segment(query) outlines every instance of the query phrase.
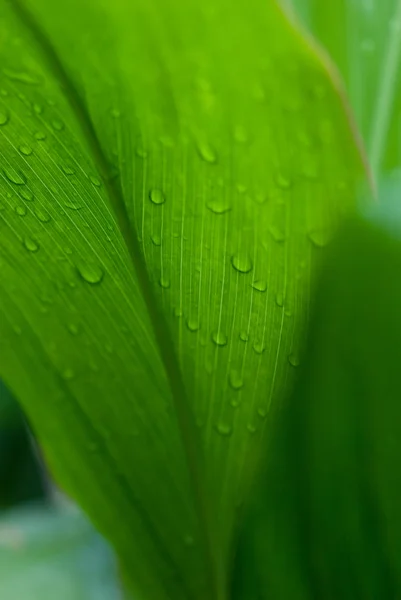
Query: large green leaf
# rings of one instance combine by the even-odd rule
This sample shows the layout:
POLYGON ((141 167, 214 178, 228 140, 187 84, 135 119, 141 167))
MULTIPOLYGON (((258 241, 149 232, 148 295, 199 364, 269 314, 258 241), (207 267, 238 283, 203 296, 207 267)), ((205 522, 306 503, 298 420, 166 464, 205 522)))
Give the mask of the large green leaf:
POLYGON ((398 202, 386 204, 374 222, 362 221, 350 224, 336 243, 325 266, 312 320, 307 351, 294 392, 276 419, 266 469, 254 500, 239 547, 237 580, 233 597, 243 599, 307 600, 316 598, 353 600, 362 599, 399 598, 401 590, 401 521, 399 512, 401 488, 399 461, 401 449, 401 321, 400 317, 401 295, 401 213, 398 202))
POLYGON ((118 581, 115 559, 110 549, 79 512, 73 507, 50 508, 39 504, 5 513, 0 519, 0 597, 4 600, 97 600, 122 600, 123 596, 121 586, 118 581))
POLYGON ((345 212, 352 210, 364 168, 331 70, 290 24, 276 3, 252 0, 243 8, 223 0, 189 1, 30 0, 8 3, 0 3, 1 115, 1 264, 0 373, 24 406, 58 478, 113 543, 130 578, 147 598, 224 598, 232 535, 239 506, 243 502, 272 399, 284 393, 293 376, 318 253, 345 212))
POLYGON ((306 24, 327 49, 339 68, 344 78, 351 103, 366 144, 373 171, 378 173, 381 169, 390 170, 399 167, 401 156, 400 131, 399 123, 401 112, 401 0, 332 0, 325 2, 318 0, 291 0, 306 24))

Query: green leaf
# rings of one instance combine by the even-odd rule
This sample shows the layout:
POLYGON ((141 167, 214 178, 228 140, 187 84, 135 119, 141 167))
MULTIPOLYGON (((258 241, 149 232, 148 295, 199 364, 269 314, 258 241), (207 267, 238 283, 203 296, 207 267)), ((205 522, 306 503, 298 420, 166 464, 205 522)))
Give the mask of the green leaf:
POLYGON ((399 122, 401 107, 401 0, 331 0, 325 3, 318 0, 293 0, 293 4, 308 27, 327 49, 339 68, 344 78, 351 103, 368 150, 369 159, 374 173, 379 173, 382 168, 387 172, 399 167, 401 152, 399 129, 399 122))
POLYGON ((240 8, 224 1, 118 2, 30 0, 0 4, 2 76, 0 98, 1 197, 0 372, 25 409, 57 477, 113 543, 125 570, 145 598, 224 598, 232 540, 240 506, 245 497, 271 402, 286 392, 291 379, 308 310, 310 288, 320 251, 345 213, 353 210, 364 169, 331 68, 314 52, 274 2, 255 0, 240 8))
POLYGON ((294 392, 275 419, 272 441, 269 446, 266 469, 260 482, 239 545, 236 599, 269 598, 300 600, 316 598, 353 600, 362 599, 397 598, 401 590, 401 566, 400 557, 401 521, 399 513, 401 483, 399 470, 401 414, 400 398, 401 330, 400 310, 401 300, 401 212, 398 203, 386 204, 372 221, 360 220, 347 226, 331 251, 323 272, 310 329, 308 345, 294 392))
POLYGON ((3 515, 0 520, 0 595, 3 600, 52 600, 56 598, 60 600, 122 600, 123 596, 117 581, 115 561, 110 549, 77 510, 71 507, 54 509, 40 505, 27 506, 23 509, 16 509, 3 515))

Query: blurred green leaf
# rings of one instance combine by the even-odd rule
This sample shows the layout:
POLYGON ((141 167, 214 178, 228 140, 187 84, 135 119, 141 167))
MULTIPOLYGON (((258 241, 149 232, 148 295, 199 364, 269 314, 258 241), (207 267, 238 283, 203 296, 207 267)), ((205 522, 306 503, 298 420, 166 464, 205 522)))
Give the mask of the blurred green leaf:
POLYGON ((327 49, 339 68, 344 78, 350 100, 367 147, 373 171, 378 174, 383 169, 387 172, 399 166, 401 161, 401 142, 400 129, 401 105, 401 0, 291 0, 306 25, 327 49))
POLYGON ((1 202, 4 209, 0 214, 0 373, 22 404, 63 487, 77 499, 116 548, 124 568, 143 596, 153 600, 224 599, 233 532, 262 441, 270 403, 285 392, 297 362, 300 340, 308 312, 309 294, 320 252, 344 215, 353 210, 364 167, 338 88, 325 61, 307 43, 274 1, 252 0, 244 6, 224 0, 189 1, 17 0, 9 3, 0 1, 0 62, 2 66, 0 97, 1 202))
POLYGON ((81 514, 73 507, 53 509, 39 505, 6 512, 0 519, 0 596, 3 600, 122 600, 123 596, 117 580, 115 560, 110 549, 81 514))
POLYGON ((323 270, 310 330, 308 345, 293 394, 275 417, 272 439, 268 452, 266 471, 261 479, 239 546, 235 599, 308 600, 312 599, 375 600, 401 597, 401 472, 400 468, 401 438, 401 210, 387 201, 374 217, 349 224, 333 246, 323 270))

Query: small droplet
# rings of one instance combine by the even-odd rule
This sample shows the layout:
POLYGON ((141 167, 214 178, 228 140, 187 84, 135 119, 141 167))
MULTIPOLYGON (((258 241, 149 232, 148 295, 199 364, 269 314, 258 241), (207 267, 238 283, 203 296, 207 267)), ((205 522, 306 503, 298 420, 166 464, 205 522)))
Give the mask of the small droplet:
POLYGON ((153 234, 151 237, 151 239, 152 243, 156 246, 161 246, 161 236, 158 234, 153 234))
POLYGON ((216 426, 216 430, 221 436, 228 437, 232 435, 233 430, 231 425, 224 423, 218 423, 216 426))
POLYGON ((254 346, 253 344, 253 349, 257 354, 261 354, 265 351, 265 347, 263 343, 261 342, 255 342, 254 346))
POLYGON ((188 320, 187 318, 186 324, 189 330, 189 331, 194 332, 198 331, 200 328, 200 323, 198 319, 193 319, 189 318, 188 320))
POLYGON ((226 346, 228 342, 228 337, 225 333, 220 330, 212 333, 211 340, 218 346, 226 346))
POLYGON ((25 206, 21 205, 20 205, 15 208, 15 212, 20 216, 25 216, 27 214, 27 210, 25 206))
POLYGON ((263 419, 266 418, 267 414, 268 414, 267 410, 263 408, 259 408, 257 411, 258 415, 263 419))
POLYGON ((282 307, 284 306, 284 297, 283 293, 280 292, 276 294, 275 301, 277 306, 282 307))
POLYGON ((144 159, 147 158, 148 154, 146 150, 145 149, 141 147, 137 147, 136 150, 136 155, 140 158, 144 159))
POLYGON ((256 433, 257 429, 253 424, 248 424, 247 427, 248 432, 253 435, 254 434, 256 433))
POLYGON ((70 333, 75 336, 78 335, 79 331, 79 327, 75 324, 73 323, 69 323, 71 324, 68 324, 67 328, 70 333))
POLYGON ((169 288, 171 284, 170 279, 164 276, 162 276, 159 281, 160 286, 165 289, 167 289, 169 288))
POLYGON ((183 314, 182 309, 180 307, 176 307, 174 310, 174 316, 178 318, 181 318, 183 314))
POLYGON ((82 205, 80 205, 70 200, 63 200, 63 205, 67 208, 71 210, 77 211, 82 209, 83 208, 82 205))
POLYGON ((213 147, 206 142, 202 142, 204 143, 199 143, 197 147, 199 155, 201 159, 210 164, 215 164, 217 161, 217 154, 213 147))
POLYGON ((40 82, 38 78, 26 72, 13 70, 14 69, 3 68, 3 74, 10 79, 10 80, 32 85, 38 85, 40 82))
POLYGON ((63 130, 65 126, 63 122, 61 120, 57 119, 53 119, 51 122, 51 125, 55 131, 61 131, 63 130))
POLYGON ((269 228, 269 231, 274 241, 278 243, 282 243, 286 241, 286 234, 284 230, 274 225, 269 228))
POLYGON ((76 265, 79 273, 83 280, 90 284, 99 284, 103 280, 104 276, 104 272, 102 268, 98 265, 91 263, 80 263, 76 265))
POLYGON ((322 230, 316 230, 309 233, 308 237, 310 241, 315 247, 320 248, 321 248, 327 245, 329 241, 329 235, 328 231, 322 230))
POLYGON ((38 115, 42 114, 43 112, 43 106, 38 103, 34 103, 32 107, 34 112, 38 115))
POLYGON ((240 390, 244 386, 244 382, 240 372, 236 371, 237 370, 232 370, 229 375, 229 383, 232 389, 236 391, 240 390))
POLYGON ((241 341, 246 342, 249 340, 249 333, 248 335, 247 331, 244 330, 240 332, 239 337, 241 341))
POLYGON ((65 175, 71 175, 75 174, 75 170, 69 165, 62 165, 61 168, 65 175))
POLYGON ((20 171, 18 171, 12 167, 7 167, 3 169, 3 172, 6 177, 10 182, 15 184, 16 185, 25 185, 27 180, 26 179, 25 175, 20 171))
POLYGON ((252 270, 253 266, 252 262, 248 255, 244 254, 238 254, 231 257, 231 263, 235 270, 239 272, 244 274, 248 273, 252 270))
POLYGON ((251 283, 252 288, 260 292, 266 292, 267 288, 267 284, 266 281, 262 280, 258 280, 251 283))
POLYGON ((24 246, 28 251, 33 253, 37 252, 40 248, 39 244, 33 239, 29 237, 25 237, 23 241, 24 246))
POLYGON ((70 368, 66 368, 62 373, 63 380, 64 379, 68 381, 74 379, 75 375, 74 371, 70 368))
POLYGON ((30 202, 34 201, 34 195, 32 191, 30 189, 26 188, 22 188, 19 192, 19 196, 26 201, 30 202))
POLYGON ((49 222, 51 219, 50 215, 45 211, 39 208, 36 208, 35 206, 34 213, 35 215, 40 222, 45 223, 49 222))
POLYGON ((115 108, 114 107, 111 111, 111 116, 116 119, 120 118, 121 117, 121 113, 119 109, 115 108))
POLYGON ((46 139, 46 135, 45 133, 41 131, 38 131, 34 133, 34 136, 36 140, 41 141, 46 139))
POLYGON ((31 155, 33 151, 31 147, 25 144, 23 144, 19 146, 19 150, 23 155, 27 156, 31 155))
POLYGON ((300 360, 298 354, 294 353, 292 353, 288 356, 288 360, 291 366, 296 367, 298 367, 300 364, 300 360))
POLYGON ((0 111, 0 126, 6 125, 7 124, 9 120, 9 116, 8 115, 5 111, 1 110, 0 111))
POLYGON ((228 203, 223 201, 217 200, 212 200, 208 202, 207 201, 206 207, 212 212, 219 215, 224 214, 230 211, 232 209, 231 208, 228 203))
POLYGON ((244 184, 238 183, 236 186, 237 192, 240 194, 242 194, 246 192, 247 188, 244 184))
POLYGON ((275 180, 278 187, 285 190, 291 188, 292 183, 290 178, 287 175, 280 171, 276 175, 275 180))
POLYGON ((96 187, 101 187, 101 180, 97 177, 93 175, 89 175, 89 178, 92 184, 96 187))
POLYGON ((165 196, 162 190, 157 188, 153 188, 149 193, 149 198, 153 204, 158 205, 160 205, 166 202, 165 196))

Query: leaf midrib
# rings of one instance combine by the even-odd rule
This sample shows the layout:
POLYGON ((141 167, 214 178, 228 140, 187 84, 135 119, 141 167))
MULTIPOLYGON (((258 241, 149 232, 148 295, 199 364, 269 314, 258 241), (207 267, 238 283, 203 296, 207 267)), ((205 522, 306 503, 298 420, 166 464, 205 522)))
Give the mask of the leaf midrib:
MULTIPOLYGON (((90 116, 80 95, 51 42, 33 15, 19 0, 13 0, 12 8, 22 23, 32 34, 46 57, 49 69, 62 85, 66 97, 81 129, 99 171, 103 177, 106 190, 134 270, 138 278, 139 285, 147 308, 155 338, 166 373, 175 409, 179 429, 185 453, 192 489, 195 507, 197 511, 200 532, 203 537, 210 588, 215 599, 221 599, 224 595, 221 591, 216 570, 214 535, 212 531, 208 498, 200 444, 199 435, 188 400, 179 364, 167 324, 158 306, 151 284, 135 230, 135 226, 131 224, 120 188, 116 185, 109 168, 90 116)), ((158 546, 165 546, 158 535, 156 541, 158 546)), ((168 549, 163 548, 163 555, 168 556, 168 549)))

